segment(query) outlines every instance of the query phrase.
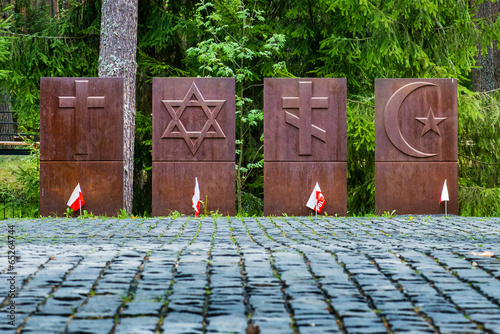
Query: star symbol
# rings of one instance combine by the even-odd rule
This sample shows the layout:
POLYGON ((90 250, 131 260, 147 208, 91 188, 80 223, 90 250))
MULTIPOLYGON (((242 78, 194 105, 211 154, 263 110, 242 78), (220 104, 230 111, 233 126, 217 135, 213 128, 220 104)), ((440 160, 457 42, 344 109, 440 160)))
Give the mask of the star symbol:
POLYGON ((423 124, 424 124, 424 127, 422 131, 421 137, 429 131, 431 130, 438 134, 440 137, 441 135, 439 129, 437 125, 446 119, 446 117, 435 117, 431 107, 429 110, 427 117, 418 117, 414 118, 416 119, 423 124))
POLYGON ((226 138, 216 118, 226 100, 205 100, 199 90, 195 83, 193 83, 182 100, 161 100, 172 119, 168 124, 161 138, 183 138, 194 156, 205 138, 226 138), (200 131, 187 131, 180 118, 187 107, 199 107, 203 112, 208 119, 200 131), (175 107, 178 107, 176 112, 175 107))

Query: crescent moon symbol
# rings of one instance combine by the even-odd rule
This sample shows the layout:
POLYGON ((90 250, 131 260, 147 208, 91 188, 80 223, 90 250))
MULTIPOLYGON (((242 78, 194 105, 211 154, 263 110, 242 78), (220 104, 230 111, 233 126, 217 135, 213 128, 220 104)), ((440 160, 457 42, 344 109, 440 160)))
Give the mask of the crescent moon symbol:
POLYGON ((384 112, 384 122, 385 130, 389 139, 396 148, 407 155, 420 158, 425 158, 437 155, 436 153, 432 154, 419 151, 410 145, 404 138, 399 127, 398 116, 401 105, 408 95, 418 88, 425 86, 438 86, 434 84, 426 82, 415 82, 406 85, 397 90, 390 98, 387 103, 384 112))

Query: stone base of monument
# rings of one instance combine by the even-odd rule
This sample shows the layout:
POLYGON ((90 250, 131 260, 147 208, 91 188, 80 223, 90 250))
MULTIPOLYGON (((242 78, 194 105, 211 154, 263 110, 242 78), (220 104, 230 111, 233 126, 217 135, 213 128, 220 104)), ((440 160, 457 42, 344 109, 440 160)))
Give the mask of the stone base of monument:
MULTIPOLYGON (((152 212, 153 216, 167 216, 176 211, 182 214, 189 215, 194 215, 194 211, 192 207, 192 198, 194 194, 195 182, 195 178, 198 178, 200 193, 200 198, 207 206, 207 213, 216 212, 223 215, 235 215, 235 162, 153 162, 152 212)), ((202 203, 200 206, 200 214, 204 214, 204 208, 202 203)))
POLYGON ((67 208, 67 203, 73 191, 79 182, 80 184, 85 204, 81 209, 96 215, 102 215, 113 216, 123 208, 123 162, 79 161, 67 161, 57 162, 41 161, 40 166, 40 215, 45 216, 63 216, 67 208))
POLYGON ((406 214, 445 214, 445 203, 440 201, 443 185, 446 178, 450 201, 447 204, 447 213, 458 215, 458 166, 456 162, 375 162, 375 199, 376 213, 381 214, 395 210, 395 214, 399 215, 406 214))
POLYGON ((327 213, 329 216, 340 215, 346 215, 347 209, 347 185, 346 176, 347 162, 264 162, 264 216, 277 215, 281 216, 283 214, 299 216, 306 216, 310 214, 314 214, 314 211, 305 206, 317 181, 325 198, 326 203, 321 214, 327 213))

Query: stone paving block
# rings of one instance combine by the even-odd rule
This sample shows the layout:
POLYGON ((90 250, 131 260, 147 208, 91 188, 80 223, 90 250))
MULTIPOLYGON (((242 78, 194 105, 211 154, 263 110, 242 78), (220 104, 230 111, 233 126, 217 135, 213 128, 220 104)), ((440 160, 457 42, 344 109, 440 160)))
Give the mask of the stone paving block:
MULTIPOLYGON (((338 332, 337 316, 346 333, 386 332, 382 318, 394 333, 430 332, 427 316, 440 333, 496 333, 500 327, 500 311, 498 304, 500 262, 497 255, 492 258, 474 256, 469 253, 489 250, 500 255, 500 218, 432 217, 371 218, 353 217, 331 218, 293 217, 196 219, 185 217, 174 219, 70 219, 0 220, 0 249, 7 249, 1 231, 13 222, 17 230, 30 236, 15 240, 21 257, 18 267, 16 306, 16 323, 18 327, 29 316, 26 327, 32 319, 72 314, 71 308, 76 308, 75 318, 66 326, 74 332, 110 332, 115 319, 120 319, 115 332, 127 332, 127 323, 137 325, 133 331, 146 332, 156 329, 162 308, 165 312, 166 325, 175 333, 186 332, 202 333, 204 321, 209 333, 210 319, 241 318, 260 325, 261 333, 292 333, 292 321, 300 333, 338 332), (104 320, 110 327, 75 328, 77 323, 84 320, 93 322, 104 320), (93 286, 108 289, 116 295, 91 294, 93 286), (120 308, 130 291, 134 299, 120 308), (335 313, 330 314, 327 299, 335 313), (143 270, 136 276, 142 262, 143 270), (169 309, 163 308, 164 303, 169 303, 169 309), (485 332, 477 327, 484 324, 485 332), (87 319, 102 316, 106 319, 87 319)), ((0 332, 8 332, 9 328, 0 321, 0 332)), ((0 291, 1 301, 5 304, 6 292, 0 291)), ((222 319, 219 328, 210 327, 210 331, 223 330, 222 319)), ((0 307, 0 316, 5 317, 5 307, 0 307)))
POLYGON ((210 317, 207 320, 208 323, 207 328, 207 333, 245 333, 247 325, 247 320, 245 315, 231 314, 233 315, 225 315, 210 317))
POLYGON ((51 298, 46 301, 46 303, 38 308, 37 314, 48 315, 58 315, 69 316, 73 313, 73 309, 77 308, 82 304, 83 300, 79 301, 62 301, 51 298))
POLYGON ((274 333, 279 334, 283 333, 292 334, 293 332, 291 328, 291 322, 289 317, 283 317, 279 315, 262 316, 258 316, 254 315, 252 318, 253 322, 258 325, 262 333, 274 333))
POLYGON ((114 325, 113 319, 74 319, 68 324, 66 333, 71 334, 106 334, 110 332, 114 325))
POLYGON ((103 317, 110 317, 114 316, 120 306, 122 302, 121 296, 111 295, 96 295, 89 298, 86 304, 79 308, 75 316, 75 318, 103 317))
POLYGON ((128 316, 159 316, 161 308, 164 304, 160 302, 139 302, 133 301, 126 304, 124 309, 121 313, 121 315, 128 316))
POLYGON ((22 332, 31 333, 40 333, 41 329, 45 333, 59 333, 63 332, 69 319, 69 317, 58 316, 54 315, 36 315, 29 318, 24 327, 22 332))
POLYGON ((148 334, 155 333, 155 330, 158 323, 159 319, 155 317, 134 317, 132 318, 122 318, 119 323, 116 327, 114 333, 117 334, 132 334, 130 333, 139 334, 148 334))
POLYGON ((202 333, 202 327, 203 317, 200 315, 188 313, 170 312, 164 320, 162 328, 164 332, 169 333, 180 333, 184 332, 195 333, 202 333))

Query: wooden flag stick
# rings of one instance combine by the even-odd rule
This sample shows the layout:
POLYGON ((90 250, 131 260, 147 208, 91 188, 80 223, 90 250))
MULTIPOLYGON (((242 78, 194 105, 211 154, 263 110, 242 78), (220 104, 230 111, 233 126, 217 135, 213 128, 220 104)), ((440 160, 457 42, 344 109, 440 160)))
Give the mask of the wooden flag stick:
POLYGON ((449 201, 445 201, 445 217, 447 217, 447 202, 449 201))

